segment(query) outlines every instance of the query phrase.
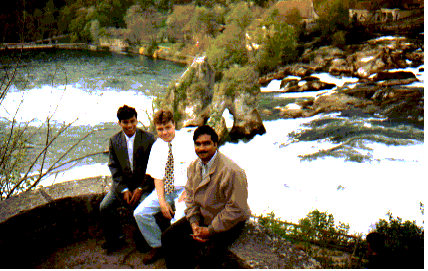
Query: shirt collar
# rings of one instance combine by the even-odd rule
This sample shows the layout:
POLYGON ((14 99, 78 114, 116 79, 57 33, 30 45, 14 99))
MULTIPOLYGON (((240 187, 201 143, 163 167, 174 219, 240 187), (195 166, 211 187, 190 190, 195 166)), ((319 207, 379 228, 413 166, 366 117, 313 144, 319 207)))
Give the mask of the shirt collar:
POLYGON ((136 131, 132 137, 128 137, 123 131, 123 133, 127 142, 130 140, 134 141, 135 137, 137 132, 136 131))
POLYGON ((206 168, 206 170, 209 170, 214 162, 216 156, 217 156, 218 151, 217 149, 215 153, 208 163, 204 164, 200 158, 199 157, 199 162, 201 165, 201 166, 206 168))

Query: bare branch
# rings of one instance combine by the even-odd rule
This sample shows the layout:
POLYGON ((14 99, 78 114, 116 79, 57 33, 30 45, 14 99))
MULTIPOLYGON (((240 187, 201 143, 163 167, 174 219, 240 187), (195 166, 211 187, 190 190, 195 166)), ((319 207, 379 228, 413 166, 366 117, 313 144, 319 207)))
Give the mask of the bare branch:
MULTIPOLYGON (((47 120, 47 126, 46 139, 45 146, 47 146, 49 145, 50 131, 50 117, 48 117, 47 120)), ((39 171, 41 175, 43 170, 43 169, 46 158, 47 153, 47 149, 46 149, 43 154, 40 170, 39 171)))
POLYGON ((66 169, 55 171, 57 169, 65 165, 79 161, 89 157, 105 153, 103 152, 95 152, 97 153, 93 153, 65 162, 60 164, 56 166, 51 168, 50 171, 48 171, 40 175, 41 174, 37 174, 27 177, 29 178, 33 177, 38 176, 37 180, 28 188, 27 189, 26 191, 28 191, 37 186, 37 185, 41 180, 41 179, 47 175, 57 174, 66 170, 68 170, 75 166, 75 165, 72 166, 66 169))
POLYGON ((76 120, 68 124, 60 129, 55 137, 51 139, 48 145, 44 147, 42 151, 40 151, 36 158, 35 158, 33 162, 30 166, 25 174, 21 179, 9 192, 7 196, 8 197, 10 197, 17 188, 26 180, 29 173, 33 168, 36 163, 40 157, 50 146, 56 139, 60 135, 67 129, 75 122, 79 119, 76 119, 76 120))

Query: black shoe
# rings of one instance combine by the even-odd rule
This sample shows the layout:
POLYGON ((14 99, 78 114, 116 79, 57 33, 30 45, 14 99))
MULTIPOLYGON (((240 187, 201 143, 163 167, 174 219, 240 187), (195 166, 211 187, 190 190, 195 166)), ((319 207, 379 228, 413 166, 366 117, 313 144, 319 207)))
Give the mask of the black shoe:
POLYGON ((159 248, 154 248, 144 257, 142 261, 144 265, 147 265, 155 262, 159 259, 164 257, 163 256, 162 247, 157 247, 159 248))
POLYGON ((150 251, 151 251, 152 248, 147 244, 148 243, 144 241, 146 240, 135 241, 136 246, 138 251, 141 253, 146 253, 150 251))
POLYGON ((105 250, 106 250, 108 254, 109 254, 116 251, 120 249, 124 246, 125 242, 125 238, 124 237, 120 237, 122 238, 117 239, 114 241, 106 241, 101 247, 105 250))

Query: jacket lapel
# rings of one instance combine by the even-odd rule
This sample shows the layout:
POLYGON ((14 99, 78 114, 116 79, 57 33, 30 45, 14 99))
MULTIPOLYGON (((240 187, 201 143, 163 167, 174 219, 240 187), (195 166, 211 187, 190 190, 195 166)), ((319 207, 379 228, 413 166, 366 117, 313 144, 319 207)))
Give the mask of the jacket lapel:
POLYGON ((142 132, 138 129, 137 128, 134 141, 133 150, 133 171, 135 171, 136 165, 136 159, 137 155, 136 154, 138 149, 142 142, 142 132))
POLYGON ((129 159, 128 154, 127 144, 125 136, 126 136, 122 131, 121 133, 119 143, 120 150, 119 157, 123 157, 121 158, 124 159, 125 165, 124 169, 128 168, 129 170, 130 168, 130 163, 129 159))
POLYGON ((198 184, 198 188, 202 187, 206 185, 210 182, 211 177, 214 173, 219 164, 220 158, 220 153, 218 152, 207 176, 203 179, 202 178, 202 167, 200 163, 198 163, 197 170, 197 176, 198 180, 201 179, 202 179, 199 185, 198 184))

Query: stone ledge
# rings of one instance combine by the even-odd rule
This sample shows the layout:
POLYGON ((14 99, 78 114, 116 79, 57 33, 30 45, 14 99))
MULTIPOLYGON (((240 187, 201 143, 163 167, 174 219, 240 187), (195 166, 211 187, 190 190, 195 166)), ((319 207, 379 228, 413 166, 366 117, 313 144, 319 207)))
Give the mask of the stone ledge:
MULTIPOLYGON (((2 261, 4 268, 33 268, 47 261, 59 249, 87 240, 98 240, 102 239, 100 226, 99 205, 108 189, 108 185, 111 177, 97 177, 60 183, 52 186, 22 193, 0 203, 0 246, 7 249, 1 256, 8 261, 2 261)), ((276 235, 270 230, 252 221, 248 221, 243 233, 229 249, 229 254, 224 265, 231 268, 320 268, 319 264, 305 253, 294 248, 290 242, 276 235)), ((126 215, 123 221, 124 227, 129 232, 138 232, 137 225, 133 223, 132 216, 126 215)), ((132 240, 127 241, 134 247, 132 240)))
POLYGON ((54 200, 66 197, 73 197, 81 195, 99 194, 107 192, 109 183, 111 183, 111 177, 105 176, 100 176, 89 178, 59 183, 45 188, 41 187, 35 190, 21 193, 6 200, 0 202, 0 223, 1 223, 12 217, 48 203, 54 200))

